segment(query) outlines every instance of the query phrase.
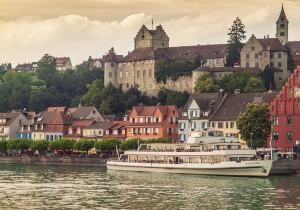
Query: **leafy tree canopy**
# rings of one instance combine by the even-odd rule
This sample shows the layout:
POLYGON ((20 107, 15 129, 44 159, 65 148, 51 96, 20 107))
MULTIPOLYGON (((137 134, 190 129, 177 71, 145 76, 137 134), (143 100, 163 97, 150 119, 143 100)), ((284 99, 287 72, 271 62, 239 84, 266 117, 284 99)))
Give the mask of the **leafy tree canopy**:
POLYGON ((94 147, 102 152, 108 153, 109 154, 114 150, 116 150, 116 144, 119 147, 121 143, 121 141, 117 139, 112 138, 110 139, 104 139, 100 141, 95 142, 95 143, 94 147))
POLYGON ((40 153, 44 153, 42 152, 47 151, 49 143, 49 141, 47 140, 35 140, 31 142, 30 149, 38 151, 40 153))
POLYGON ((266 87, 265 89, 263 81, 257 78, 253 77, 251 77, 244 90, 247 93, 261 93, 266 91, 266 87))
POLYGON ((209 74, 204 74, 197 79, 196 84, 194 88, 194 93, 211 93, 219 91, 220 88, 218 84, 217 86, 217 81, 209 74))
POLYGON ((270 112, 268 108, 268 104, 259 105, 257 104, 248 104, 247 107, 246 112, 240 115, 237 120, 237 128, 238 128, 241 135, 241 138, 245 140, 250 147, 250 143, 252 140, 253 146, 254 148, 258 148, 267 146, 266 145, 267 139, 269 136, 271 129, 270 112))

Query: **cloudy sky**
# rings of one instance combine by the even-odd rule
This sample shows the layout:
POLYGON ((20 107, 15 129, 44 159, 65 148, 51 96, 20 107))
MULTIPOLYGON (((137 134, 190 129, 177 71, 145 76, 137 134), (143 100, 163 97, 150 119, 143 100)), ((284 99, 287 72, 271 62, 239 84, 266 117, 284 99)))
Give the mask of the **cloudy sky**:
MULTIPOLYGON (((151 20, 154 19, 154 25, 162 25, 170 38, 170 46, 226 43, 228 29, 238 15, 246 27, 247 39, 254 33, 258 38, 266 35, 275 36, 275 24, 281 9, 282 0, 0 0, 0 63, 11 62, 15 66, 19 63, 38 61, 46 52, 56 57, 66 56, 71 57, 73 65, 79 64, 90 56, 94 58, 99 58, 113 46, 118 54, 126 54, 134 48, 134 37, 141 26, 145 24, 148 28, 152 27, 151 20)), ((289 40, 300 40, 300 0, 284 0, 285 11, 289 21, 289 40)))

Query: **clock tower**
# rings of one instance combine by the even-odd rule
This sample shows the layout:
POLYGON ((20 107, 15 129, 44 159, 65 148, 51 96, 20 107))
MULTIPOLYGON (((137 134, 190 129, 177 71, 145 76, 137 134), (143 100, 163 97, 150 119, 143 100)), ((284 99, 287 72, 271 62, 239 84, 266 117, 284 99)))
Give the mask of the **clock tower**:
POLYGON ((276 23, 276 38, 278 38, 283 45, 286 45, 288 42, 288 27, 289 21, 288 21, 283 8, 283 4, 282 6, 282 9, 279 17, 276 23))

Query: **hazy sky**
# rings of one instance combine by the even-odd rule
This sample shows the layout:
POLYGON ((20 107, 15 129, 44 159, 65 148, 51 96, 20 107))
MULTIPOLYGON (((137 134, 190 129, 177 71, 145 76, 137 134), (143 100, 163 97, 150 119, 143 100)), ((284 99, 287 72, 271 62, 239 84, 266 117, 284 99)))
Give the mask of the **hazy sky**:
MULTIPOLYGON (((144 24, 151 29, 151 20, 154 19, 154 25, 161 24, 170 38, 170 46, 177 46, 203 44, 211 44, 226 43, 228 29, 238 15, 246 27, 247 39, 254 33, 258 38, 266 35, 275 36, 275 23, 280 13, 282 0, 0 0, 0 63, 11 62, 15 66, 19 63, 38 61, 46 52, 56 57, 69 56, 74 66, 87 59, 90 55, 94 58, 99 58, 113 46, 118 54, 126 54, 134 49, 134 38, 140 27, 144 24)), ((285 11, 289 21, 289 40, 300 40, 300 0, 284 0, 285 11)))

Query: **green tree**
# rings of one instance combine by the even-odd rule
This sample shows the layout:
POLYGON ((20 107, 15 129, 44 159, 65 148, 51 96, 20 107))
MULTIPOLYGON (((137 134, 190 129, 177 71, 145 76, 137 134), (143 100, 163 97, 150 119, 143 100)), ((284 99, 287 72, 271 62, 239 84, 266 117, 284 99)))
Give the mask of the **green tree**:
POLYGON ((43 88, 33 90, 31 91, 30 98, 28 104, 30 110, 35 110, 38 114, 39 112, 47 109, 47 107, 53 106, 57 105, 55 103, 56 99, 53 95, 49 90, 49 89, 42 87, 43 88))
POLYGON ((63 150, 63 151, 65 155, 66 150, 69 150, 74 149, 74 145, 76 141, 77 140, 71 139, 62 139, 58 140, 61 142, 61 148, 59 149, 63 150))
POLYGON ((81 151, 85 151, 86 153, 86 157, 88 157, 88 151, 94 147, 95 141, 91 140, 83 139, 85 140, 80 140, 75 142, 74 147, 75 150, 81 151))
POLYGON ((44 80, 36 79, 32 81, 31 84, 32 86, 36 86, 38 89, 43 86, 45 85, 45 81, 44 80))
POLYGON ((56 58, 47 54, 45 54, 38 63, 38 67, 36 71, 36 72, 38 79, 44 80, 48 89, 50 86, 54 86, 58 80, 58 72, 56 69, 56 58))
POLYGON ((217 84, 217 82, 212 76, 208 74, 204 74, 197 79, 196 84, 194 88, 194 93, 210 93, 217 92, 220 88, 217 84))
POLYGON ((99 108, 99 112, 105 115, 109 115, 113 114, 111 110, 110 109, 109 105, 106 101, 102 101, 102 102, 99 108))
POLYGON ((54 140, 56 141, 51 141, 48 146, 48 150, 50 151, 57 150, 61 150, 61 143, 63 143, 59 140, 54 140))
POLYGON ((250 143, 252 140, 253 146, 254 148, 258 148, 267 146, 266 145, 267 139, 269 136, 271 130, 270 111, 268 108, 268 104, 259 105, 257 104, 248 104, 247 107, 246 112, 240 115, 237 120, 237 127, 239 130, 240 135, 241 133, 241 138, 245 140, 250 147, 250 143))
POLYGON ((146 140, 144 143, 172 143, 172 140, 167 138, 163 138, 162 137, 158 138, 154 138, 146 140))
POLYGON ((266 87, 265 89, 263 81, 254 77, 251 77, 244 90, 247 93, 261 93, 266 91, 266 87))
POLYGON ((178 107, 183 107, 188 99, 189 97, 189 93, 186 91, 182 92, 170 90, 165 88, 162 88, 158 93, 158 102, 162 104, 163 105, 175 105, 178 107))
POLYGON ((138 138, 131 138, 133 139, 129 139, 121 143, 120 148, 120 149, 124 151, 127 150, 134 150, 138 149, 138 141, 140 144, 143 143, 142 139, 138 138))
POLYGON ((121 141, 117 139, 112 138, 110 139, 104 139, 100 141, 95 142, 95 143, 94 147, 98 150, 99 150, 104 153, 111 154, 112 151, 116 150, 116 146, 120 147, 121 141))
POLYGON ((31 142, 30 149, 37 151, 41 154, 45 152, 48 148, 49 144, 49 141, 47 140, 35 140, 31 142))
POLYGON ((253 73, 245 71, 244 69, 237 69, 235 73, 231 74, 226 74, 218 83, 218 84, 222 90, 223 89, 226 93, 234 93, 234 90, 237 89, 241 89, 239 90, 243 93, 246 86, 250 78, 254 76, 253 73))
POLYGON ((274 80, 274 72, 270 67, 268 64, 260 74, 261 77, 265 87, 267 90, 270 89, 270 85, 271 85, 271 89, 276 89, 276 86, 274 80))
POLYGON ((7 148, 10 150, 21 150, 23 152, 24 150, 28 150, 30 147, 32 141, 27 139, 21 138, 19 139, 14 139, 8 140, 7 144, 7 148))
POLYGON ((287 63, 288 69, 292 74, 297 67, 295 64, 294 59, 292 53, 293 53, 290 48, 288 44, 286 44, 285 47, 287 51, 288 58, 287 63))
POLYGON ((3 157, 7 151, 8 147, 7 146, 7 142, 9 141, 5 140, 0 140, 0 151, 2 154, 3 157))
POLYGON ((226 62, 226 66, 233 67, 234 65, 234 63, 240 63, 240 52, 243 46, 242 42, 246 37, 245 35, 246 31, 244 30, 245 26, 244 25, 239 18, 238 16, 229 30, 228 36, 229 36, 227 51, 226 62))

